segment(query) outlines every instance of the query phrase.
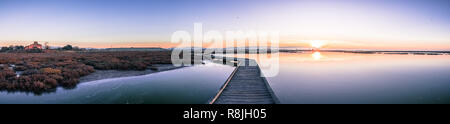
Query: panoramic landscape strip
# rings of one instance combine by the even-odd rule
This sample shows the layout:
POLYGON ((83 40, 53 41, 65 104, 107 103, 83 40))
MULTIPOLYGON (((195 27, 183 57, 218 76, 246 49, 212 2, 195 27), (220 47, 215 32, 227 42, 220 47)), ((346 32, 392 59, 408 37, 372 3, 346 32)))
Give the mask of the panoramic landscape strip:
MULTIPOLYGON (((124 118, 124 114, 135 117, 126 121, 138 120, 137 112, 147 121, 164 123, 169 121, 232 122, 283 122, 290 120, 297 122, 308 119, 307 115, 325 119, 327 114, 337 118, 354 119, 354 114, 373 118, 366 120, 380 120, 384 117, 396 117, 404 112, 422 117, 421 113, 431 114, 439 112, 412 112, 420 109, 372 109, 360 108, 357 112, 345 107, 325 108, 322 104, 450 104, 450 0, 0 0, 0 104, 124 104, 147 104, 136 109, 128 107, 126 112, 120 112, 118 107, 108 108, 105 112, 116 116, 100 113, 102 105, 94 109, 75 109, 97 119, 100 115, 116 119, 124 118), (305 107, 304 104, 321 104, 317 107, 305 107), (366 113, 378 113, 373 116, 366 113)), ((69 113, 80 113, 69 109, 54 115, 69 117, 69 113)), ((5 111, 9 115, 22 117, 24 111, 5 111)), ((40 112, 44 111, 25 108, 27 112, 40 112)), ((34 107, 50 112, 50 107, 34 107)), ((444 111, 443 109, 427 109, 444 111)), ((25 107, 10 107, 16 109, 25 107)), ((40 114, 27 114, 33 116, 40 114)))

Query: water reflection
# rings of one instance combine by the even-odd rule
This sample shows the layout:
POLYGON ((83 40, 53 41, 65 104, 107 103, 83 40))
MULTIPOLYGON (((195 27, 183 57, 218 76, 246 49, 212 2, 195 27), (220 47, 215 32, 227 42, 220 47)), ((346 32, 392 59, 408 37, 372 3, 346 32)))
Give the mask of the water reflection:
POLYGON ((320 60, 322 57, 321 53, 317 51, 313 53, 312 56, 314 60, 320 60))
POLYGON ((281 103, 385 103, 450 103, 450 95, 448 91, 450 87, 450 78, 448 75, 450 72, 450 56, 438 55, 416 55, 374 54, 363 54, 330 52, 306 52, 302 53, 280 53, 280 72, 278 76, 266 78, 279 99, 281 103))
POLYGON ((209 62, 205 62, 205 65, 198 65, 162 72, 139 76, 106 79, 102 80, 88 82, 79 84, 75 89, 68 90, 59 88, 54 92, 40 96, 18 92, 14 93, 0 92, 0 104, 6 104, 17 103, 28 104, 32 103, 45 104, 65 103, 74 104, 143 104, 199 104, 206 103, 216 94, 233 70, 235 67, 209 62))

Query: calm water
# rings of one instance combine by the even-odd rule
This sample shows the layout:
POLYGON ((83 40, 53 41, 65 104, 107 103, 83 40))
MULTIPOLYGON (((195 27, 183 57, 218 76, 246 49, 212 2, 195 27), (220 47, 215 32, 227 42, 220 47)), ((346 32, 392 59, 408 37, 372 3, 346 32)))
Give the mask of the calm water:
POLYGON ((142 103, 149 104, 157 103, 166 104, 164 103, 175 104, 181 103, 184 104, 200 104, 207 103, 217 92, 234 69, 235 67, 211 63, 207 63, 204 65, 199 65, 168 71, 140 76, 121 78, 110 79, 88 82, 80 84, 75 89, 67 90, 60 88, 54 93, 44 94, 40 96, 36 96, 32 94, 20 93, 14 93, 0 92, 0 103, 72 103, 76 104, 81 103, 95 103, 104 104, 102 103, 138 104, 142 103))
POLYGON ((403 55, 369 54, 336 53, 280 53, 280 72, 278 76, 268 78, 269 83, 281 102, 286 104, 297 103, 450 103, 450 55, 403 55))

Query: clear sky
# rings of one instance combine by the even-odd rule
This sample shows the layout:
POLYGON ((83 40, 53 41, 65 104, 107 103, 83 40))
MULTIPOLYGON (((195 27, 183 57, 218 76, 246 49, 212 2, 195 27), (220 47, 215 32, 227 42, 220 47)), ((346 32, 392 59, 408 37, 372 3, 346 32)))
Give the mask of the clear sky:
POLYGON ((140 47, 155 46, 172 47, 168 43, 173 32, 180 30, 184 30, 192 32, 194 23, 201 22, 205 31, 212 30, 226 31, 231 30, 276 30, 280 31, 281 46, 292 46, 309 47, 308 43, 312 40, 320 40, 326 42, 328 48, 365 49, 438 50, 450 50, 450 0, 444 0, 219 0, 70 0, 0 0, 0 45, 24 45, 36 41, 49 42, 50 45, 58 45, 71 44, 83 47, 140 47))

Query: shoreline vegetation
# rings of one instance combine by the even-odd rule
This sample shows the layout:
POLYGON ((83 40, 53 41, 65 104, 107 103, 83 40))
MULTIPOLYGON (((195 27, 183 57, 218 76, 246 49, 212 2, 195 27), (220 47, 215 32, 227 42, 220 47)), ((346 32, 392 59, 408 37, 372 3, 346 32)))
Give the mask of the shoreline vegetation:
POLYGON ((49 51, 42 53, 24 53, 20 52, 6 53, 0 53, 0 91, 33 93, 37 95, 48 92, 54 92, 57 87, 62 87, 66 89, 75 88, 77 84, 83 81, 90 81, 112 77, 119 77, 127 72, 127 75, 141 75, 154 72, 164 67, 170 69, 166 64, 172 64, 170 51, 118 51, 86 52, 64 51, 49 51), (99 76, 101 72, 111 74, 108 76, 99 76), (91 74, 95 74, 89 77, 85 78, 82 78, 91 74), (111 70, 116 70, 116 74, 113 74, 111 70), (94 72, 99 71, 98 74, 94 72), (134 72, 132 73, 126 71, 128 71, 134 72))

